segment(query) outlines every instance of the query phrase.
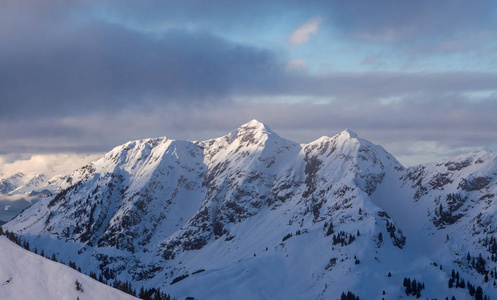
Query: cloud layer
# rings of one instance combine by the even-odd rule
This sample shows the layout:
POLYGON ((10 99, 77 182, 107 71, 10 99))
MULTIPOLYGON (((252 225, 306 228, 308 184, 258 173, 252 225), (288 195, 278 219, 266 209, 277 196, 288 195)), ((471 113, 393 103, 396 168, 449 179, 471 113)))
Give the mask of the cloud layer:
POLYGON ((58 115, 92 113, 96 110, 106 112, 111 112, 132 106, 138 102, 142 104, 170 102, 186 102, 219 101, 235 93, 262 93, 279 78, 280 65, 270 51, 248 46, 234 44, 205 32, 182 30, 171 30, 164 33, 159 37, 145 36, 128 29, 108 24, 97 24, 55 38, 50 36, 35 47, 27 47, 21 52, 16 52, 13 45, 0 49, 0 96, 2 100, 0 104, 0 118, 16 118, 23 116, 58 115))
POLYGON ((180 139, 204 139, 224 134, 253 117, 267 123, 283 136, 303 143, 350 127, 361 136, 382 144, 409 163, 428 160, 422 149, 433 159, 471 149, 495 149, 497 86, 497 39, 497 5, 487 0, 397 1, 252 1, 244 3, 225 1, 103 1, 22 1, 6 0, 0 12, 0 154, 11 157, 15 154, 99 153, 132 139, 165 135, 180 139), (326 69, 315 66, 338 66, 326 69))
POLYGON ((0 156, 0 178, 5 178, 20 172, 24 173, 26 175, 35 175, 43 173, 49 177, 57 175, 63 175, 68 174, 90 162, 100 158, 100 154, 87 155, 85 154, 41 154, 29 155, 24 157, 0 156))

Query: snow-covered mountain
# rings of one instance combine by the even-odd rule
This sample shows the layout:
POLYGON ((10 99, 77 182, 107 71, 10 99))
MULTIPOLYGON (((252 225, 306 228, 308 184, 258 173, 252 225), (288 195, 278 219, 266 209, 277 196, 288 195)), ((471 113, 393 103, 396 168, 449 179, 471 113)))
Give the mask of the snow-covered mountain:
POLYGON ((59 187, 65 184, 65 180, 64 176, 54 176, 50 178, 44 174, 25 174, 20 172, 0 180, 0 221, 9 221, 20 212, 42 198, 53 196, 59 189, 59 187))
POLYGON ((23 180, 25 176, 22 172, 20 172, 6 178, 0 179, 0 194, 7 194, 11 192, 20 186, 24 184, 24 180, 23 180))
POLYGON ((66 266, 47 259, 30 252, 18 246, 4 237, 0 235, 0 299, 85 299, 138 299, 113 288, 112 288, 97 281, 66 266), (79 283, 80 289, 76 290, 76 281, 79 283))
POLYGON ((0 194, 9 195, 11 196, 16 195, 35 196, 41 193, 49 194, 55 192, 60 184, 64 181, 64 176, 55 176, 49 179, 44 173, 38 174, 26 175, 20 172, 6 178, 0 179, 0 194))
POLYGON ((197 142, 171 140, 166 137, 133 141, 115 148, 100 159, 74 172, 59 186, 60 192, 36 203, 3 227, 22 235, 32 244, 67 260, 75 261, 86 271, 101 273, 108 279, 130 280, 138 286, 158 287, 176 297, 195 296, 204 299, 338 299, 342 292, 350 291, 364 299, 406 297, 405 277, 424 284, 424 289, 419 291, 423 298, 469 298, 469 289, 460 287, 459 279, 496 299, 497 294, 493 285, 496 276, 495 231, 496 155, 492 153, 471 154, 437 164, 429 164, 407 169, 381 147, 360 138, 348 129, 332 137, 323 137, 308 144, 298 144, 280 137, 265 125, 253 120, 223 137, 197 142), (457 287, 449 288, 452 269, 458 272, 457 287))

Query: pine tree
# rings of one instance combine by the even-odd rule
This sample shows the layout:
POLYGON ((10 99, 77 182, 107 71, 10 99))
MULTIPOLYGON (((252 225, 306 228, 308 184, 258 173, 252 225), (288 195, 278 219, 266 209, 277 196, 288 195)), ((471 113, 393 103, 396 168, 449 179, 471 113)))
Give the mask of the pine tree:
POLYGON ((483 300, 483 292, 481 286, 478 286, 476 290, 475 296, 475 300, 483 300))
POLYGON ((474 286, 469 283, 467 284, 468 288, 468 289, 470 296, 474 296, 475 294, 475 290, 474 286))
POLYGON ((416 293, 417 289, 418 291, 417 287, 417 283, 415 279, 414 278, 411 284, 411 289, 413 294, 416 293))
POLYGON ((76 279, 75 283, 76 289, 77 291, 84 292, 83 288, 81 283, 76 279))
POLYGON ((326 236, 329 236, 334 233, 333 224, 333 222, 330 222, 329 227, 328 227, 326 232, 326 236))
POLYGON ((406 287, 406 295, 410 295, 412 291, 411 284, 411 282, 409 278, 407 278, 406 287))

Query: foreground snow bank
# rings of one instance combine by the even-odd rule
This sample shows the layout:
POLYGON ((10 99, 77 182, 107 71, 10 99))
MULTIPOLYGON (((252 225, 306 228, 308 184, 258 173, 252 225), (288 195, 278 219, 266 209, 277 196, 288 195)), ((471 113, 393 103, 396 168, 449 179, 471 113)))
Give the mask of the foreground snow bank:
POLYGON ((138 299, 101 283, 62 264, 57 263, 25 250, 10 241, 4 237, 0 237, 0 299, 69 299, 74 300, 79 297, 80 300, 89 299, 138 299), (80 283, 83 291, 76 291, 76 280, 80 283))

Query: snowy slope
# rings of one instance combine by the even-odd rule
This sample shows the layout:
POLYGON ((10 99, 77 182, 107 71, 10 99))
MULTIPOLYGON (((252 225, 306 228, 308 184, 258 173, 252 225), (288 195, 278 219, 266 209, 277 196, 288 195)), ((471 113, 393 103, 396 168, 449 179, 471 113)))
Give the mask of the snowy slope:
POLYGON ((44 258, 21 248, 2 236, 0 239, 0 299, 69 299, 73 300, 78 298, 82 299, 138 299, 136 298, 110 287, 88 277, 66 266, 44 258), (76 280, 82 284, 83 291, 77 291, 75 284, 76 280))
MULTIPOLYGON (((480 281, 482 276, 491 272, 495 274, 496 263, 491 260, 497 253, 497 244, 493 245, 491 240, 496 237, 497 219, 497 205, 494 200, 497 193, 497 154, 482 151, 458 156, 452 159, 410 168, 404 172, 388 178, 372 197, 373 201, 390 213, 391 215, 405 231, 407 236, 412 236, 415 241, 413 246, 417 246, 417 251, 426 256, 436 257, 449 263, 455 263, 456 267, 468 276, 480 281), (486 261, 485 272, 478 272, 467 259, 468 251, 474 256, 481 254, 486 261)), ((488 283, 483 283, 489 287, 493 285, 493 279, 488 283)))
POLYGON ((66 260, 76 261, 85 271, 101 273, 108 279, 132 280, 137 286, 158 287, 176 297, 196 296, 204 299, 235 298, 254 299, 337 299, 343 291, 352 291, 363 299, 381 298, 384 289, 388 298, 404 297, 403 277, 413 277, 427 284, 422 296, 442 299, 455 295, 458 299, 468 297, 467 289, 448 289, 447 281, 453 267, 475 285, 481 285, 487 295, 497 297, 491 286, 493 279, 483 283, 484 274, 460 259, 468 252, 485 255, 487 277, 496 265, 489 257, 488 240, 495 231, 493 197, 495 186, 495 154, 482 154, 483 164, 475 157, 472 167, 462 168, 458 164, 466 159, 406 169, 381 147, 360 138, 350 130, 306 144, 298 144, 280 137, 265 125, 254 120, 222 137, 200 142, 176 141, 164 137, 129 142, 112 150, 103 157, 71 174, 60 187, 60 193, 33 205, 3 227, 24 236, 33 245, 66 260), (440 203, 455 215, 465 213, 456 222, 447 214, 436 215, 440 203), (446 196, 457 192, 467 198, 462 206, 452 203, 456 198, 446 196), (480 240, 486 236, 487 246, 480 240))
POLYGON ((7 194, 20 186, 24 184, 24 179, 25 175, 20 172, 8 177, 0 179, 0 194, 7 194))

